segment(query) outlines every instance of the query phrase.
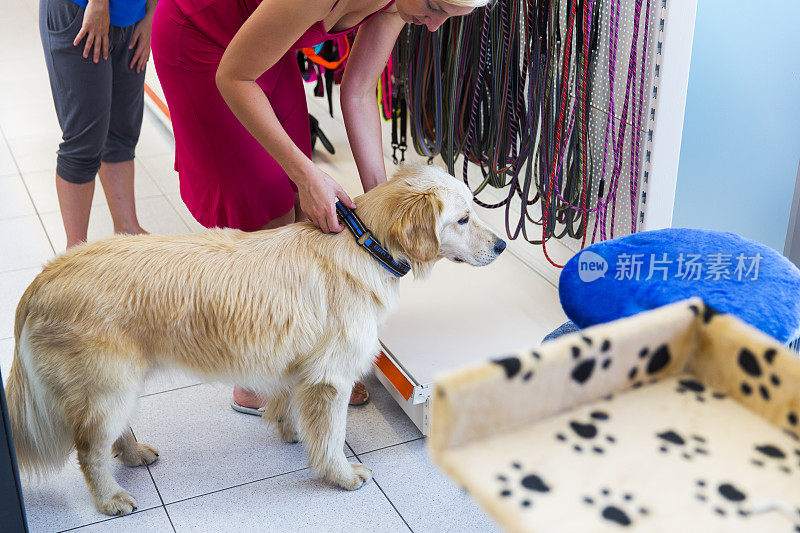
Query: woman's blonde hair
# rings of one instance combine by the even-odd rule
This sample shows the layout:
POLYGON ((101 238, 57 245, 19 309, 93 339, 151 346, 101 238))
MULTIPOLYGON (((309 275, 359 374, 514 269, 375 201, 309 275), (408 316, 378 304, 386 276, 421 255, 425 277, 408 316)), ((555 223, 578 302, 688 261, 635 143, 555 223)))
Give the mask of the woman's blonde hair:
POLYGON ((493 3, 493 0, 441 0, 442 2, 453 5, 463 7, 472 7, 476 8, 479 7, 483 7, 492 3, 493 3))

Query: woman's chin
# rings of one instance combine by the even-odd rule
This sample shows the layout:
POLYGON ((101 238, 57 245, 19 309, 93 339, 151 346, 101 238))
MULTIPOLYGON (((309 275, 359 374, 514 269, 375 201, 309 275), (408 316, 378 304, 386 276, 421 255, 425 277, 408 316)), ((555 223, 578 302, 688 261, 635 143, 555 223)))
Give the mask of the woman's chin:
POLYGON ((415 17, 399 9, 398 10, 398 14, 400 17, 405 23, 420 24, 419 20, 415 17))

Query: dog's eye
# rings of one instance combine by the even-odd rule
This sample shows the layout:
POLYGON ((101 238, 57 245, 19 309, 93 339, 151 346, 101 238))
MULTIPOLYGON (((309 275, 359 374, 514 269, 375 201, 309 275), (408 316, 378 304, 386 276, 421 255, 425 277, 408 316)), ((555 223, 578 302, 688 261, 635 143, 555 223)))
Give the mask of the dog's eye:
POLYGON ((469 215, 466 215, 466 216, 459 220, 458 219, 458 224, 461 225, 468 223, 469 219, 469 215))

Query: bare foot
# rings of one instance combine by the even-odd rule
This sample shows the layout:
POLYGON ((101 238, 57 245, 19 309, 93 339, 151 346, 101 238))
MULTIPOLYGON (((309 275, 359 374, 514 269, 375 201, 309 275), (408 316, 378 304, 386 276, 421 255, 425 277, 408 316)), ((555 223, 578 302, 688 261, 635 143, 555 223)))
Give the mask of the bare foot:
POLYGON ((120 234, 133 235, 145 234, 146 235, 150 233, 142 228, 138 225, 127 227, 114 228, 114 233, 120 235, 120 234))
POLYGON ((265 401, 252 391, 243 387, 235 386, 233 393, 233 397, 235 402, 244 407, 258 409, 265 405, 265 401))

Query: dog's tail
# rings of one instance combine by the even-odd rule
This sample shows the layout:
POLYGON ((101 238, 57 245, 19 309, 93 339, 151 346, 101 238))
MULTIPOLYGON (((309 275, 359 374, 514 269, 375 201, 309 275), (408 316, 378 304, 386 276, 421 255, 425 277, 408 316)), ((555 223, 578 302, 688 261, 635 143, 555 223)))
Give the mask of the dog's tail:
POLYGON ((25 327, 28 316, 28 306, 40 283, 38 277, 24 293, 17 307, 15 321, 15 343, 14 356, 5 391, 7 396, 11 428, 19 466, 25 474, 40 476, 56 470, 63 465, 73 447, 72 435, 66 422, 51 394, 38 376, 35 354, 31 353, 31 346, 27 339, 25 327))

